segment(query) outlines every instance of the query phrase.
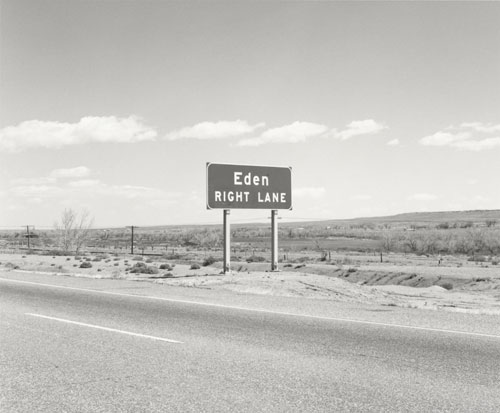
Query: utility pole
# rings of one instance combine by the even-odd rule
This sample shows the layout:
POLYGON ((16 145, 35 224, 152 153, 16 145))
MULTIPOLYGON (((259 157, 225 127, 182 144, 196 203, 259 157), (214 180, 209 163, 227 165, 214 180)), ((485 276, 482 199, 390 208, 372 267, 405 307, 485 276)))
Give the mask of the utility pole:
POLYGON ((136 226, 127 226, 127 228, 131 228, 131 254, 134 254, 134 228, 139 228, 136 226))
MULTIPOLYGON (((27 237, 28 250, 32 249, 31 248, 30 241, 31 236, 30 232, 30 225, 26 225, 26 229, 27 233, 26 237, 27 237)), ((34 226, 31 226, 33 228, 34 230, 34 226)))

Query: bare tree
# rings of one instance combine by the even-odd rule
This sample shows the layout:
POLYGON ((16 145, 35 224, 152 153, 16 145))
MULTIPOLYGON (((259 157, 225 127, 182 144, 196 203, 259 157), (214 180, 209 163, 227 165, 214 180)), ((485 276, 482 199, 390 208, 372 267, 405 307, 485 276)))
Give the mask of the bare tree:
POLYGON ((434 231, 430 231, 424 235, 421 241, 420 247, 421 251, 421 253, 426 254, 434 254, 438 251, 439 247, 439 242, 438 235, 439 234, 434 231))
POLYGON ((493 227, 497 224, 497 221, 494 219, 489 219, 491 220, 486 220, 486 225, 488 228, 493 227))
POLYGON ((72 232, 76 218, 76 214, 73 210, 69 209, 65 209, 61 214, 60 221, 55 222, 54 226, 56 230, 58 247, 64 252, 69 252, 72 247, 72 232))
POLYGON ((77 218, 76 224, 74 232, 75 236, 74 235, 75 243, 75 253, 78 253, 85 245, 89 239, 94 220, 90 215, 89 210, 83 210, 77 218))
POLYGON ((404 246, 407 247, 410 252, 414 253, 418 250, 419 242, 419 236, 412 232, 405 234, 404 241, 404 246))
POLYGON ((89 211, 84 210, 79 214, 72 209, 66 208, 61 215, 60 221, 56 222, 54 226, 57 232, 57 241, 59 246, 64 252, 75 251, 76 254, 84 247, 89 238, 92 225, 93 225, 93 219, 90 215, 89 211))
POLYGON ((467 236, 469 239, 472 246, 472 252, 473 256, 478 253, 482 252, 486 249, 485 236, 485 232, 484 228, 478 228, 474 229, 471 229, 467 231, 467 236))
POLYGON ((221 235, 219 230, 215 229, 205 229, 194 233, 193 231, 191 241, 201 247, 206 248, 215 248, 220 245, 221 241, 221 235))
POLYGON ((484 241, 486 250, 492 255, 496 255, 496 254, 500 253, 500 232, 491 230, 486 233, 484 241))
POLYGON ((397 239, 396 238, 396 234, 395 234, 389 230, 386 230, 382 232, 380 242, 381 249, 387 252, 393 251, 396 244, 397 239))

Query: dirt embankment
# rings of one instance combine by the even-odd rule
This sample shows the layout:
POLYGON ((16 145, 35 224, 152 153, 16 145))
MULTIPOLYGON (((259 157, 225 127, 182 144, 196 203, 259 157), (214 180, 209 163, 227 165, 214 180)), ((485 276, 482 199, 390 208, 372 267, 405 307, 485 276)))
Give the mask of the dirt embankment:
POLYGON ((500 315, 500 268, 491 268, 472 266, 467 267, 459 266, 405 265, 401 262, 392 264, 358 263, 347 265, 333 265, 329 263, 306 263, 282 265, 282 272, 268 272, 269 263, 233 263, 231 275, 222 275, 220 263, 205 267, 183 262, 167 262, 160 258, 126 257, 104 255, 100 256, 72 257, 25 255, 0 255, 0 271, 23 271, 51 273, 70 276, 96 278, 115 278, 195 288, 228 290, 238 294, 253 294, 301 297, 390 306, 447 310, 500 315), (133 270, 143 266, 152 270, 145 273, 133 270))

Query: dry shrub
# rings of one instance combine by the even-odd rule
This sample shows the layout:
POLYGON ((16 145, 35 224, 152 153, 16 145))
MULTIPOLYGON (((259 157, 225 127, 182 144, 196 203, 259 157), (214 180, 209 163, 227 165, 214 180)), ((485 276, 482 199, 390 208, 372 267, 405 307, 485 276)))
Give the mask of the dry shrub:
POLYGON ((447 290, 452 290, 453 288, 453 284, 450 282, 445 282, 440 284, 441 287, 447 290))
POLYGON ((246 259, 247 263, 258 262, 264 262, 265 260, 265 258, 261 256, 252 255, 246 259))
POLYGON ((137 262, 130 270, 131 273, 150 274, 158 274, 159 271, 157 267, 152 266, 148 266, 144 263, 140 262, 137 262))
POLYGON ((210 256, 206 258, 205 258, 202 264, 204 266, 208 266, 213 264, 217 261, 214 257, 210 256))

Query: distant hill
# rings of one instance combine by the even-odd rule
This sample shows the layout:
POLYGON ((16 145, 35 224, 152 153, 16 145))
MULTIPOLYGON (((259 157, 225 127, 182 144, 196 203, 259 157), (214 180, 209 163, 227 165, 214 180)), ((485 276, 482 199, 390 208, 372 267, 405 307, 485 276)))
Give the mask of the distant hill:
POLYGON ((403 213, 389 216, 373 217, 363 217, 351 219, 335 220, 330 220, 296 223, 292 224, 293 226, 314 225, 312 226, 347 225, 378 224, 400 224, 413 225, 424 224, 455 223, 472 222, 476 224, 484 224, 488 221, 498 221, 500 225, 500 210, 471 210, 469 211, 448 211, 426 212, 419 212, 403 213))
MULTIPOLYGON (((279 223, 279 227, 322 227, 343 225, 384 224, 398 224, 402 226, 448 223, 455 223, 472 222, 476 224, 484 224, 488 221, 496 221, 500 224, 500 210, 471 210, 469 211, 453 211, 421 212, 403 213, 389 216, 373 217, 363 217, 351 219, 336 219, 316 221, 284 222, 279 223)), ((222 219, 220 224, 200 225, 162 225, 146 227, 138 227, 137 232, 158 231, 180 231, 214 227, 222 225, 222 219)), ((252 227, 258 228, 265 227, 269 227, 270 223, 232 223, 231 228, 252 227)))
POLYGON ((450 222, 464 222, 471 221, 476 223, 488 220, 500 220, 500 210, 471 210, 467 211, 449 211, 427 212, 420 212, 404 213, 385 217, 363 218, 354 219, 360 221, 364 220, 380 222, 427 222, 431 223, 450 222))

